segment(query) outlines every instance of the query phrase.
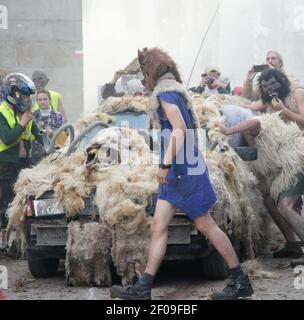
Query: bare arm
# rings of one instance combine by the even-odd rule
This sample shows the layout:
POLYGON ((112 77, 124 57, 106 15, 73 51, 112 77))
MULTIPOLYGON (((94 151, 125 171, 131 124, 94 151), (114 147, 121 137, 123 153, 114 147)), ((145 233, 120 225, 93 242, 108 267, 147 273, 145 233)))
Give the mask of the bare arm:
POLYGON ((242 96, 247 99, 251 100, 252 98, 252 93, 253 89, 252 86, 253 88, 252 80, 248 79, 246 79, 245 84, 244 82, 242 96))
POLYGON ((253 102, 249 105, 242 105, 242 107, 243 107, 250 110, 255 111, 262 111, 266 109, 266 108, 262 102, 261 99, 260 101, 254 102, 253 102))
MULTIPOLYGON (((164 154, 163 164, 167 165, 171 165, 176 156, 183 145, 186 132, 187 128, 179 109, 177 105, 168 103, 161 100, 161 107, 168 119, 173 128, 170 139, 168 147, 165 156, 164 154)), ((157 174, 157 179, 160 184, 168 184, 167 177, 169 169, 160 168, 157 174)))
POLYGON ((243 86, 243 89, 242 96, 247 99, 252 100, 253 92, 253 80, 256 75, 252 67, 248 72, 246 80, 243 86))
POLYGON ((294 94, 296 103, 298 109, 298 113, 296 113, 287 108, 284 108, 282 112, 283 117, 284 117, 289 120, 292 121, 296 122, 299 126, 304 127, 304 89, 299 88, 299 89, 296 90, 294 94))
POLYGON ((235 126, 230 128, 220 127, 220 131, 225 135, 230 135, 238 133, 242 133, 250 131, 252 134, 257 135, 259 134, 261 127, 260 121, 257 119, 253 119, 249 120, 241 122, 235 126))
POLYGON ((161 106, 165 113, 169 121, 173 128, 170 140, 167 151, 164 157, 164 164, 172 164, 173 160, 176 156, 184 143, 184 136, 185 138, 187 128, 181 113, 179 109, 176 105, 161 101, 161 106))

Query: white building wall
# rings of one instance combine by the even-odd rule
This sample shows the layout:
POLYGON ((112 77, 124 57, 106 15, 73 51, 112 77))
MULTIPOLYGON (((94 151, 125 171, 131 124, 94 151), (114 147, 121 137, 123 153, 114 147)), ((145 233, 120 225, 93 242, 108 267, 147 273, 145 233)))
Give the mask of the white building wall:
MULTIPOLYGON (((186 84, 203 37, 218 5, 221 0, 83 0, 83 34, 84 66, 84 89, 85 111, 93 110, 97 104, 97 87, 112 79, 113 75, 116 70, 124 67, 136 56, 138 48, 158 46, 168 51, 178 64, 186 84)), ((286 69, 295 73, 304 81, 304 64, 301 59, 304 55, 304 0, 224 0, 217 16, 211 28, 198 60, 190 85, 196 85, 199 80, 199 75, 204 69, 206 65, 216 65, 222 70, 224 75, 229 76, 232 80, 232 85, 241 85, 250 66, 254 63, 263 63, 268 49, 275 49, 282 53, 286 63, 286 69)))

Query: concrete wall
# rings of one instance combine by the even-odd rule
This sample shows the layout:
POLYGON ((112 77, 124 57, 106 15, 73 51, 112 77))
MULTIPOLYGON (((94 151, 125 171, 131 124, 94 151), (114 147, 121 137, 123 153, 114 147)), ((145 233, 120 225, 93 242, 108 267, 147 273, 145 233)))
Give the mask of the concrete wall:
MULTIPOLYGON (((203 36, 220 1, 215 0, 83 0, 84 71, 84 88, 85 110, 95 109, 97 102, 97 87, 110 80, 117 69, 125 67, 137 53, 137 49, 147 46, 158 46, 168 51, 178 63, 185 82, 187 82, 203 36)), ((285 61, 286 69, 294 73, 304 82, 304 64, 302 60, 304 52, 304 0, 224 0, 217 16, 211 27, 200 55, 190 84, 195 86, 198 82, 200 73, 204 70, 206 65, 216 65, 222 70, 223 74, 231 78, 233 86, 242 84, 250 67, 254 64, 264 63, 266 54, 270 48, 281 52, 285 61)))
POLYGON ((77 52, 82 49, 82 0, 0 0, 0 5, 6 6, 8 10, 8 30, 0 29, 0 70, 13 71, 17 71, 22 72, 30 76, 35 69, 45 71, 50 80, 48 87, 61 93, 64 105, 68 115, 69 121, 73 121, 77 119, 80 113, 83 112, 83 56, 77 52))

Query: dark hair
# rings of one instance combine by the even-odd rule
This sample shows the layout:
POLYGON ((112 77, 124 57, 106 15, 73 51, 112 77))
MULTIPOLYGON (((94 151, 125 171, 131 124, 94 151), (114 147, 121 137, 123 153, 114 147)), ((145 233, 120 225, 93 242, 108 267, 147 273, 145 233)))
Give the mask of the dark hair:
POLYGON ((47 90, 42 89, 37 91, 37 95, 35 96, 39 97, 37 96, 42 93, 47 95, 51 103, 51 96, 49 91, 47 90))
POLYGON ((273 98, 268 95, 270 94, 265 93, 262 88, 262 80, 267 81, 271 79, 271 78, 275 78, 275 80, 279 82, 281 86, 279 94, 279 98, 282 100, 286 99, 287 97, 290 93, 291 92, 290 87, 290 82, 285 74, 280 71, 276 69, 268 69, 264 71, 263 71, 260 76, 258 81, 261 94, 262 101, 265 105, 265 103, 270 103, 272 99, 273 98))

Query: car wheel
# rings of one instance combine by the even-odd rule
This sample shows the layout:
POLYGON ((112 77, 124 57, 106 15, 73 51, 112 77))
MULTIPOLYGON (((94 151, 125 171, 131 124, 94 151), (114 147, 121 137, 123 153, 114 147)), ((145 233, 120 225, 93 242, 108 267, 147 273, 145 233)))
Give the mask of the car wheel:
POLYGON ((210 254, 206 257, 202 258, 201 264, 202 266, 202 270, 204 278, 208 279, 217 280, 222 280, 227 278, 229 274, 229 270, 227 265, 222 256, 218 253, 216 249, 213 249, 210 254))
POLYGON ((28 265, 30 272, 34 277, 39 278, 47 278, 56 275, 58 268, 60 260, 61 259, 33 259, 29 254, 28 256, 28 265))

